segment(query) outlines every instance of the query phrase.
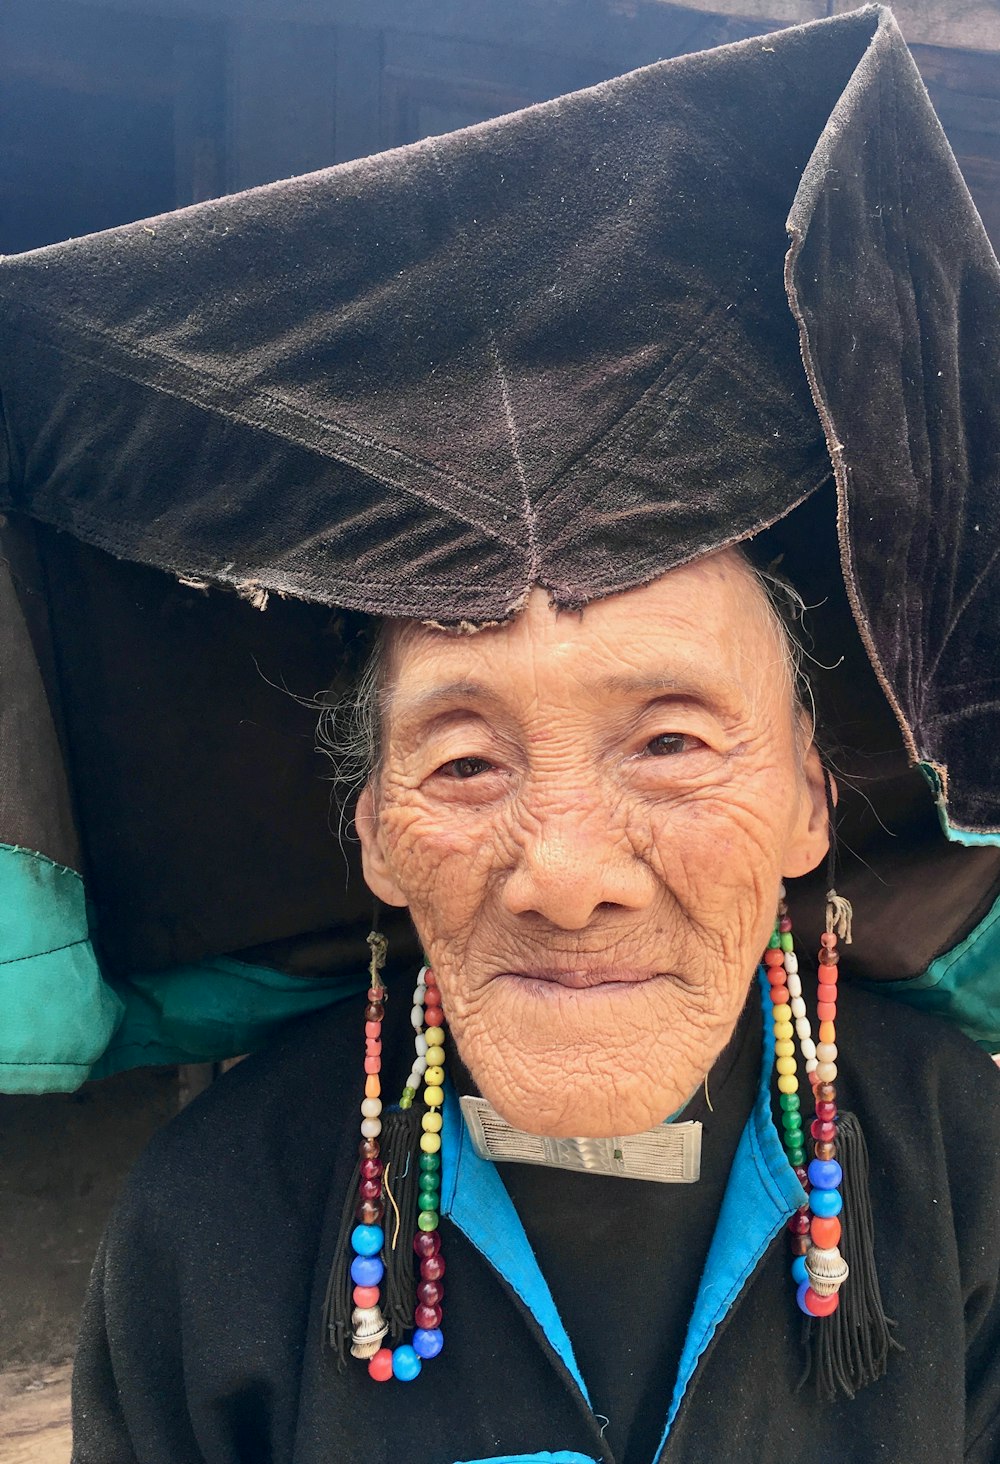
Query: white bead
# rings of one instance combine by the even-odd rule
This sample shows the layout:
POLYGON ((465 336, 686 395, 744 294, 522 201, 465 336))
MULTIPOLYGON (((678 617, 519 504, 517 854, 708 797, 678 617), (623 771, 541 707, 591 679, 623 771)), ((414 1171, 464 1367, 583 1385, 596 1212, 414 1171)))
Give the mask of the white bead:
POLYGON ((382 1126, 380 1119, 376 1117, 363 1119, 360 1127, 363 1138, 377 1138, 381 1132, 382 1126))
POLYGON ((361 1104, 361 1112, 363 1117, 369 1119, 378 1118, 382 1110, 382 1104, 380 1099, 376 1098, 365 1098, 361 1104))
POLYGON ((795 1027, 797 1036, 801 1039, 811 1035, 811 1029, 809 1020, 806 1016, 801 1016, 796 1019, 795 1027))
POLYGON ((791 996, 800 998, 802 993, 801 979, 797 976, 790 976, 786 975, 786 986, 791 996))
POLYGON ((784 966, 787 976, 798 976, 799 968, 797 955, 793 952, 786 952, 784 955, 784 966))
POLYGON ((817 1047, 817 1055, 820 1061, 826 1063, 835 1063, 838 1054, 836 1045, 832 1043, 820 1043, 817 1047))
POLYGON ((806 1018, 807 1014, 807 1008, 804 1000, 800 995, 792 994, 790 1005, 793 1017, 800 1020, 806 1018))
POLYGON ((415 1040, 415 1050, 419 1058, 426 1056, 427 1050, 427 1041, 426 1036, 422 1033, 417 1033, 415 1040))
POLYGON ((426 974, 430 968, 426 965, 423 965, 418 972, 418 983, 422 985, 425 983, 426 974))
POLYGON ((800 1041, 800 1046, 803 1058, 808 1061, 817 1059, 817 1047, 811 1037, 802 1037, 800 1041))
POLYGON ((424 1002, 424 997, 426 988, 420 985, 417 985, 414 990, 412 1000, 413 1004, 418 1004, 422 1005, 424 1002))
POLYGON ((405 1085, 406 1086, 418 1091, 421 1084, 422 1074, 414 1068, 410 1074, 405 1085))
POLYGON ((833 1062, 820 1062, 816 1069, 819 1082, 834 1083, 837 1076, 837 1065, 833 1062))
POLYGON ((412 1007, 410 1016, 411 1024, 416 1032, 422 1028, 424 1020, 424 1010, 422 1005, 416 1004, 412 1007))
POLYGON ((427 1067, 428 1063, 426 1055, 422 1055, 415 1058, 412 1066, 412 1070, 418 1077, 422 1077, 427 1067))
POLYGON ((807 1075, 818 1070, 818 1066, 817 1059, 813 1058, 806 1061, 805 1066, 807 1075))

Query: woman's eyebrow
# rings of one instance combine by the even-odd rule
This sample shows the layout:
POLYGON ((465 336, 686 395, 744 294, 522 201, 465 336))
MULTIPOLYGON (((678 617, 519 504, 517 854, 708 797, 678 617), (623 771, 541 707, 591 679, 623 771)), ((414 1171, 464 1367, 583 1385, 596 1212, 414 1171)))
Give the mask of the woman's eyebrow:
POLYGON ((644 695, 653 699, 661 697, 682 698, 729 710, 736 710, 746 703, 746 689, 734 678, 722 673, 695 677, 663 673, 626 675, 618 672, 597 683, 596 691, 631 696, 644 695))
POLYGON ((430 718, 437 712, 454 708, 456 702, 489 708, 497 708, 503 703, 500 695, 484 684, 471 679, 463 679, 428 688, 415 694, 392 693, 389 704, 389 711, 408 720, 418 720, 430 718))

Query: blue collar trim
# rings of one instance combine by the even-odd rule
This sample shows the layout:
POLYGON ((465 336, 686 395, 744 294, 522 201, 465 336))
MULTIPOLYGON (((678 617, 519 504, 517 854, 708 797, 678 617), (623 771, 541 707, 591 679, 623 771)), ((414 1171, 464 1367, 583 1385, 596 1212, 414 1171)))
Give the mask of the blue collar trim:
MULTIPOLYGON (((773 1065, 773 1046, 767 983, 762 967, 758 975, 765 1012, 761 1076, 754 1107, 741 1135, 684 1344, 677 1379, 660 1447, 661 1451, 701 1356, 772 1240, 806 1196, 787 1159, 771 1115, 770 1089, 773 1065)), ((468 1135, 455 1092, 446 1079, 443 1113, 442 1212, 459 1228, 528 1307, 551 1346, 577 1384, 589 1407, 590 1399, 569 1338, 514 1207, 493 1162, 477 1157, 468 1135)))

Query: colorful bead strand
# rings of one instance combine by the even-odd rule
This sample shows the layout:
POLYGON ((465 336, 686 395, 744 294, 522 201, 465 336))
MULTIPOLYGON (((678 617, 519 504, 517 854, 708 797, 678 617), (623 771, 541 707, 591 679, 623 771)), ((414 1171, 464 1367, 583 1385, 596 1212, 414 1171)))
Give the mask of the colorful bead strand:
POLYGON ((351 1354, 362 1359, 372 1358, 388 1330, 380 1306, 380 1285, 385 1271, 381 1255, 384 1243, 384 1233, 380 1223, 384 1215, 383 1166, 380 1156, 381 1112, 381 1035, 384 1012, 385 990, 378 977, 379 963, 373 946, 372 984, 368 991, 365 1012, 365 1096, 361 1105, 361 1130, 358 1204, 354 1215, 358 1221, 351 1234, 351 1246, 355 1256, 349 1269, 353 1286, 352 1337, 351 1354))

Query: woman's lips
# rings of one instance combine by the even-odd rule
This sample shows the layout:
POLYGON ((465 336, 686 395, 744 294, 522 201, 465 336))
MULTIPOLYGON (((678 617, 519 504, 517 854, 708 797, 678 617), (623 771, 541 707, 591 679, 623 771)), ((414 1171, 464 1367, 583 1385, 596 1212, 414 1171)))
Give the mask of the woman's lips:
POLYGON ((617 967, 581 967, 567 970, 542 968, 500 973, 504 977, 579 991, 608 986, 635 986, 654 979, 665 973, 653 970, 617 967))

